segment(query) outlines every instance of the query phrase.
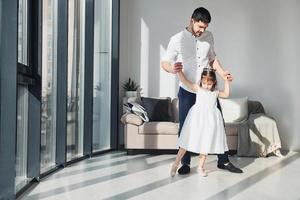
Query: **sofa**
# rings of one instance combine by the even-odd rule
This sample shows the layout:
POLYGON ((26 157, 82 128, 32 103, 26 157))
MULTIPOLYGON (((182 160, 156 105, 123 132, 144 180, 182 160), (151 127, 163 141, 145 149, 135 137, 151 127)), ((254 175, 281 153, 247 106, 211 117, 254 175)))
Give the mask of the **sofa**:
MULTIPOLYGON (((176 98, 172 99, 167 97, 168 98, 156 98, 159 100, 163 99, 166 102, 168 102, 168 113, 170 117, 168 121, 152 121, 144 122, 139 116, 132 113, 124 113, 120 120, 124 125, 124 144, 128 154, 133 154, 141 150, 174 150, 178 149, 177 143, 178 141, 179 119, 178 108, 178 99, 176 98)), ((230 104, 222 101, 220 101, 222 107, 225 125, 225 129, 228 146, 230 152, 236 152, 243 145, 239 138, 244 139, 243 143, 249 143, 249 141, 245 141, 245 138, 249 138, 244 130, 249 128, 248 120, 252 114, 253 116, 260 115, 265 115, 264 109, 261 103, 257 101, 251 101, 246 98, 242 100, 246 103, 246 109, 238 109, 236 113, 239 115, 244 112, 247 112, 243 119, 234 116, 234 107, 230 107, 230 104), (238 137, 242 132, 246 137, 238 137), (232 116, 236 121, 232 119, 232 116)), ((127 102, 135 102, 143 105, 142 99, 138 97, 127 98, 127 102)), ((240 101, 234 101, 234 106, 238 105, 240 101)), ((156 114, 163 111, 156 110, 156 114)), ((247 150, 243 150, 246 157, 247 150)), ((257 154, 261 154, 261 152, 253 151, 257 154)), ((277 146, 281 147, 279 142, 277 146)), ((246 148, 251 148, 250 146, 246 148)))

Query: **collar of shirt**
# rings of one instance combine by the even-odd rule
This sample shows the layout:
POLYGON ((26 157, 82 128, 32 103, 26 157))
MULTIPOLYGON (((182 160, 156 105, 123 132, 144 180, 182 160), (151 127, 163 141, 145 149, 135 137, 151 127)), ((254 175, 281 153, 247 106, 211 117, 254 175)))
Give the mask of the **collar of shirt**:
POLYGON ((193 38, 194 39, 199 39, 199 40, 203 38, 203 36, 204 38, 206 34, 207 36, 207 31, 205 31, 198 37, 194 36, 191 32, 187 30, 188 28, 187 26, 184 30, 184 33, 189 36, 193 38))

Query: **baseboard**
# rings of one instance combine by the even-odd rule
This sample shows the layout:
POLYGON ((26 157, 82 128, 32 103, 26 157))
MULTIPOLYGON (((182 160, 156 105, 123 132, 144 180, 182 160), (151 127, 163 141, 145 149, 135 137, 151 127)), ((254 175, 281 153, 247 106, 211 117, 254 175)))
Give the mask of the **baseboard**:
MULTIPOLYGON (((127 153, 127 155, 131 155, 144 154, 151 154, 155 155, 166 154, 177 154, 178 150, 179 149, 126 149, 127 153)), ((236 154, 237 154, 237 150, 229 150, 228 153, 228 155, 232 156, 236 154)), ((198 154, 190 152, 191 155, 198 155, 198 154)))
POLYGON ((151 154, 155 155, 166 154, 177 154, 178 150, 179 149, 126 149, 127 153, 127 155, 145 154, 151 154))

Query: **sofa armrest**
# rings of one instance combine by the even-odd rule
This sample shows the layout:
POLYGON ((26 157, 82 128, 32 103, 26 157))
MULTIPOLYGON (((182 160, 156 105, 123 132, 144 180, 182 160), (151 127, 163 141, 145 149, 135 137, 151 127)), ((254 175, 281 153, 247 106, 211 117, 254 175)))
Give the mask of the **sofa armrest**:
POLYGON ((265 113, 265 111, 263 105, 262 106, 261 102, 257 101, 253 101, 249 100, 248 103, 248 115, 253 114, 261 113, 265 113))
POLYGON ((132 124, 138 126, 142 124, 143 124, 143 123, 142 119, 138 116, 134 114, 130 113, 125 113, 121 118, 121 122, 124 124, 132 124))

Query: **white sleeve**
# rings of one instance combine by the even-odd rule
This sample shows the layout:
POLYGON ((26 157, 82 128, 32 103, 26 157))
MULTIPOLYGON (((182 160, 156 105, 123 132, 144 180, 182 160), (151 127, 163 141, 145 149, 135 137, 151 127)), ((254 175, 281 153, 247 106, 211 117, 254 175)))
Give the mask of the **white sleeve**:
POLYGON ((209 54, 208 52, 209 63, 214 60, 215 60, 216 54, 214 48, 214 39, 212 33, 209 41, 210 45, 209 54))
POLYGON ((164 57, 163 55, 162 61, 166 61, 171 63, 175 63, 178 55, 178 40, 173 35, 170 40, 166 51, 164 57))

